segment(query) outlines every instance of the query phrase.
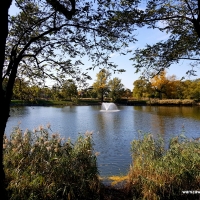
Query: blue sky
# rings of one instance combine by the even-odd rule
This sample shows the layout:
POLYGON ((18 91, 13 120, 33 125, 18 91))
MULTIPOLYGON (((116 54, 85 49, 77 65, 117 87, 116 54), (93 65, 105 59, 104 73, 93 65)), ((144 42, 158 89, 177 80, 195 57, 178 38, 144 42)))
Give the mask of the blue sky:
MULTIPOLYGON (((117 53, 111 55, 113 62, 117 63, 119 67, 119 69, 124 69, 127 71, 120 74, 112 74, 112 77, 118 77, 122 82, 126 88, 133 89, 133 82, 139 78, 141 74, 139 73, 135 74, 135 68, 131 65, 133 65, 133 61, 128 60, 131 58, 131 54, 126 56, 122 55, 121 56, 117 53)), ((166 33, 163 33, 157 30, 149 29, 145 28, 141 28, 136 31, 136 33, 138 41, 134 44, 130 44, 129 48, 133 50, 133 52, 136 48, 140 48, 145 47, 146 44, 153 44, 159 41, 164 40, 168 37, 166 33)), ((192 77, 187 76, 186 73, 190 68, 189 64, 187 64, 187 61, 180 61, 180 63, 172 65, 167 71, 167 76, 176 75, 177 79, 182 79, 180 78, 185 77, 185 79, 195 79, 200 77, 200 70, 197 71, 198 76, 192 77)), ((92 83, 95 79, 96 73, 98 73, 98 69, 97 69, 93 72, 89 72, 93 78, 94 79, 90 82, 92 83)))
MULTIPOLYGON (((133 82, 138 79, 141 74, 139 73, 135 74, 135 70, 133 66, 132 67, 133 61, 128 60, 131 58, 131 54, 125 56, 123 55, 119 55, 119 53, 115 53, 110 55, 113 62, 117 64, 119 69, 124 69, 127 71, 119 74, 117 73, 113 74, 111 70, 112 75, 111 78, 117 77, 122 80, 120 81, 124 84, 125 88, 133 89, 133 82)), ((159 41, 164 40, 168 37, 166 33, 163 33, 155 29, 140 28, 134 32, 138 41, 136 43, 132 44, 129 45, 129 47, 133 52, 136 48, 140 48, 145 47, 146 44, 153 44, 159 41)), ((186 73, 190 68, 186 61, 182 61, 179 63, 171 66, 169 70, 167 70, 167 75, 171 76, 172 75, 176 75, 177 79, 181 79, 184 75, 186 79, 195 79, 200 77, 200 68, 197 72, 197 76, 193 77, 190 77, 186 76, 186 73)), ((98 67, 94 70, 88 71, 88 73, 92 78, 92 80, 87 82, 91 85, 94 82, 96 78, 96 75, 99 71, 98 67)), ((86 59, 83 60, 84 66, 83 71, 92 65, 93 64, 86 59)), ((10 13, 15 14, 17 11, 15 7, 11 5, 10 12, 10 13)), ((53 85, 53 84, 50 80, 48 83, 49 85, 53 85)))

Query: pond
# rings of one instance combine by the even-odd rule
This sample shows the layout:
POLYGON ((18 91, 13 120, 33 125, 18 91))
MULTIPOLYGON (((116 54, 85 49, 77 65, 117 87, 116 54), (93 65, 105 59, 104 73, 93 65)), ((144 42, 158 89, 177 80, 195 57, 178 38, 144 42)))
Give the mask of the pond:
POLYGON ((17 126, 20 122, 20 128, 24 130, 28 128, 28 129, 32 130, 40 125, 46 126, 49 123, 53 132, 57 132, 66 138, 70 137, 73 142, 79 134, 83 134, 87 131, 93 132, 94 150, 100 153, 97 160, 100 173, 102 177, 113 175, 126 174, 131 163, 131 159, 130 144, 133 139, 137 139, 140 131, 147 133, 151 133, 156 136, 158 135, 162 137, 167 141, 170 137, 181 134, 184 130, 185 135, 191 138, 195 138, 200 136, 200 107, 184 107, 144 106, 118 106, 119 112, 101 112, 101 106, 75 106, 55 107, 33 106, 25 106, 23 107, 12 107, 6 130, 6 134, 9 135, 13 127, 17 126))

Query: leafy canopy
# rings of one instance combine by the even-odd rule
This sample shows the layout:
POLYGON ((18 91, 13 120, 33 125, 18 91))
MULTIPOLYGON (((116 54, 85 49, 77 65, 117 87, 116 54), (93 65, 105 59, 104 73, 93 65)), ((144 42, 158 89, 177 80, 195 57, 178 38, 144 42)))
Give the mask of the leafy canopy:
POLYGON ((3 69, 3 80, 12 74, 12 70, 15 69, 19 77, 28 77, 33 83, 37 83, 39 79, 43 80, 50 78, 61 81, 66 80, 67 75, 75 79, 83 81, 88 78, 90 78, 87 72, 81 72, 81 66, 85 64, 80 60, 85 56, 94 63, 88 69, 93 69, 97 66, 111 68, 117 71, 116 64, 109 61, 109 54, 118 51, 122 51, 122 49, 135 40, 133 34, 129 34, 135 29, 124 23, 116 24, 114 20, 108 21, 114 14, 113 10, 131 10, 132 8, 127 4, 117 1, 106 1, 100 0, 96 1, 80 1, 82 0, 72 1, 38 0, 33 1, 25 0, 15 0, 16 6, 21 11, 15 16, 10 16, 9 33, 7 40, 6 53, 6 62, 3 69), (75 16, 68 16, 70 12, 75 16), (58 6, 55 2, 59 2, 58 6))
POLYGON ((143 76, 147 77, 151 77, 160 72, 170 67, 173 63, 178 63, 182 60, 189 60, 191 67, 187 73, 195 76, 195 68, 199 63, 200 59, 199 54, 200 24, 200 0, 149 0, 147 1, 133 1, 138 3, 137 10, 133 10, 132 12, 126 12, 126 22, 132 25, 137 23, 139 27, 145 27, 158 30, 166 33, 168 39, 160 41, 155 44, 151 45, 146 45, 146 47, 142 49, 137 49, 134 53, 132 59, 137 72, 141 71, 143 76))

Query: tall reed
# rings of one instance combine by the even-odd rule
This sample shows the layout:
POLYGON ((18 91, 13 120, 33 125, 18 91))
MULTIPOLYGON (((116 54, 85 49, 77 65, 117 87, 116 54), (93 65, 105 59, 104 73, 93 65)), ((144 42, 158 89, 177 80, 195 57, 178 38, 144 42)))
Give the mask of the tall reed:
POLYGON ((79 136, 77 140, 73 143, 68 139, 61 138, 59 134, 49 134, 49 129, 46 129, 41 126, 33 132, 28 130, 23 133, 18 126, 12 133, 9 138, 5 136, 4 141, 4 164, 8 187, 7 188, 11 200, 37 200, 66 199, 70 200, 79 199, 98 199, 100 186, 98 177, 98 173, 96 161, 96 157, 93 151, 91 134, 89 132, 84 136, 79 136))
MULTIPOLYGON (((156 139, 150 134, 145 134, 138 140, 134 140, 131 145, 132 156, 133 162, 130 168, 128 176, 128 181, 127 188, 130 193, 132 193, 134 199, 146 199, 150 200, 165 199, 189 199, 189 195, 183 193, 183 191, 200 191, 200 140, 191 140, 187 138, 182 135, 172 138, 169 144, 169 148, 165 149, 164 146, 164 139, 156 139)), ((191 199, 199 198, 200 194, 193 194, 191 199)))

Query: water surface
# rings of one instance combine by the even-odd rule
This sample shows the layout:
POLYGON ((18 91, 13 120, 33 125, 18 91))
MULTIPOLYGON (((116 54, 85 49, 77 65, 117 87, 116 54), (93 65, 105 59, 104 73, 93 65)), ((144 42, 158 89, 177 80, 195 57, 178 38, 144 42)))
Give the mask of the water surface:
POLYGON ((94 147, 95 151, 99 152, 98 161, 99 169, 101 176, 124 174, 128 171, 131 160, 130 144, 132 140, 138 138, 139 131, 151 133, 156 136, 158 135, 162 137, 167 141, 172 136, 178 135, 184 131, 186 136, 193 138, 200 137, 200 107, 175 107, 153 106, 118 106, 119 112, 101 112, 101 106, 76 106, 54 107, 32 106, 26 106, 22 107, 13 107, 11 110, 11 116, 9 119, 6 130, 8 136, 12 129, 20 123, 20 127, 25 130, 27 128, 32 130, 40 125, 46 126, 49 123, 53 132, 57 132, 66 138, 70 137, 73 141, 77 138, 79 134, 83 134, 87 131, 93 132, 94 147))

